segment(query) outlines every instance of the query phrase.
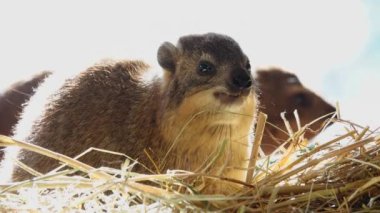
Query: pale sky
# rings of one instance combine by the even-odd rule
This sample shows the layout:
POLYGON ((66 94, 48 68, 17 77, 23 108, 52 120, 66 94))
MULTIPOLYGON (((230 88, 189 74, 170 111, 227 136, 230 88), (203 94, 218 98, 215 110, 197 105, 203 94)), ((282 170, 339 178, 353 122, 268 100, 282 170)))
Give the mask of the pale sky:
POLYGON ((223 1, 219 0, 205 1, 198 0, 186 1, 165 0, 155 1, 140 0, 136 1, 50 1, 33 0, 35 1, 0 1, 0 68, 1 72, 0 83, 0 91, 19 79, 25 78, 43 70, 52 70, 63 76, 70 76, 78 72, 104 58, 116 58, 141 59, 151 63, 156 72, 161 72, 155 59, 158 46, 165 41, 175 42, 182 34, 216 32, 230 35, 239 43, 255 66, 279 66, 296 73, 304 84, 320 94, 333 104, 339 100, 344 117, 354 120, 365 125, 380 126, 380 105, 375 98, 380 87, 380 45, 371 48, 378 32, 379 23, 374 21, 379 19, 380 9, 373 1, 337 0, 299 1, 223 1))

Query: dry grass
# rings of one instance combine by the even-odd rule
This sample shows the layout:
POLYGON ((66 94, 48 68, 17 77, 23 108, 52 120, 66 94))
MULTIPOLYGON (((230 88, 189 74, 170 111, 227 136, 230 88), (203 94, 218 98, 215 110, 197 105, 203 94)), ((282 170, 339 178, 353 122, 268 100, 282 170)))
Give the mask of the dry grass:
POLYGON ((152 211, 169 212, 174 210, 193 211, 205 211, 272 212, 380 212, 380 133, 338 118, 333 121, 344 125, 346 133, 314 146, 310 145, 306 146, 307 142, 303 138, 303 134, 310 124, 295 131, 288 126, 289 138, 287 142, 289 148, 280 147, 273 155, 260 158, 258 148, 261 141, 261 136, 265 123, 265 116, 261 114, 258 120, 255 145, 253 149, 246 183, 240 183, 243 187, 239 193, 225 196, 221 195, 207 195, 198 193, 197 189, 204 179, 210 178, 220 181, 234 181, 225 178, 208 176, 185 171, 170 171, 166 174, 154 174, 150 175, 134 173, 132 168, 137 162, 127 159, 120 169, 106 168, 93 168, 76 160, 24 142, 14 140, 4 136, 0 136, 0 146, 18 146, 56 159, 69 166, 57 169, 47 174, 42 174, 18 162, 20 166, 37 177, 31 180, 0 186, 0 211, 85 211, 129 211, 133 212, 152 211), (195 186, 184 180, 190 177, 197 180, 195 186), (75 175, 78 170, 86 174, 81 176, 75 175))

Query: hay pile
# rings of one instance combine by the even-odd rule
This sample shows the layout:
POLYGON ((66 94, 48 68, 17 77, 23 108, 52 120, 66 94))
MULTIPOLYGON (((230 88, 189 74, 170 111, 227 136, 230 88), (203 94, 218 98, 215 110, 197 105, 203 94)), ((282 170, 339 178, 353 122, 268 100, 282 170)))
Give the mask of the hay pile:
POLYGON ((304 146, 308 142, 303 138, 303 134, 309 125, 304 126, 294 133, 288 124, 289 137, 288 148, 280 147, 274 155, 258 158, 260 139, 265 123, 265 116, 260 114, 256 131, 256 139, 250 163, 250 169, 247 183, 240 183, 243 187, 239 193, 228 195, 206 195, 196 192, 204 179, 211 178, 217 181, 234 181, 217 177, 212 177, 185 171, 170 171, 166 174, 138 174, 133 172, 133 167, 137 162, 127 159, 120 169, 102 168, 95 169, 75 159, 70 158, 33 145, 14 140, 4 136, 0 136, 0 146, 16 146, 37 152, 56 159, 70 167, 62 167, 47 174, 41 174, 25 165, 19 164, 23 168, 36 176, 32 180, 0 186, 0 211, 13 211, 18 210, 55 212, 59 211, 129 211, 134 212, 151 211, 170 212, 174 210, 191 211, 205 211, 272 212, 379 212, 380 206, 380 133, 343 120, 338 117, 333 121, 344 125, 346 133, 323 143, 304 146), (185 181, 189 177, 197 180, 197 185, 192 185, 185 181), (78 170, 86 174, 81 176, 75 175, 78 170))

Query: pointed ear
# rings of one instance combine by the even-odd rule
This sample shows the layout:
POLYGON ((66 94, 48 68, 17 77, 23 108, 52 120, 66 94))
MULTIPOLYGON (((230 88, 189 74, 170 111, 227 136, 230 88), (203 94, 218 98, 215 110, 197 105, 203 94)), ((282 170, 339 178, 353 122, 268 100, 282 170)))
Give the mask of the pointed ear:
POLYGON ((176 47, 172 44, 169 42, 165 42, 159 47, 157 55, 158 62, 162 68, 170 72, 174 73, 176 68, 176 64, 178 56, 178 51, 176 47))

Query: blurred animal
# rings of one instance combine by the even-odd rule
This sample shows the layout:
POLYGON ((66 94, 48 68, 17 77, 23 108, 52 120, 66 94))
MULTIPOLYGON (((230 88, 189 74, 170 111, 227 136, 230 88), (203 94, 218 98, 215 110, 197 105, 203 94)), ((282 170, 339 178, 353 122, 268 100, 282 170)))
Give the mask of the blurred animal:
MULTIPOLYGON (((267 154, 271 153, 280 145, 290 137, 284 131, 287 132, 284 122, 280 115, 282 112, 286 112, 286 118, 290 123, 293 130, 298 130, 295 117, 293 115, 293 111, 297 110, 302 125, 307 124, 316 119, 322 116, 335 111, 336 109, 319 96, 302 85, 296 75, 278 68, 272 68, 268 69, 258 69, 256 78, 260 92, 261 93, 258 98, 260 103, 259 110, 267 114, 268 116, 267 122, 272 124, 281 129, 281 130, 278 129, 269 124, 266 124, 265 134, 263 135, 262 146, 263 151, 267 154)), ((315 123, 305 132, 305 137, 309 139, 313 138, 319 131, 326 118, 315 123)))
MULTIPOLYGON (((23 109, 24 104, 28 102, 31 96, 35 93, 35 89, 51 74, 48 70, 35 75, 29 79, 24 81, 20 81, 15 83, 8 89, 0 95, 0 134, 2 135, 11 136, 13 132, 13 129, 16 124, 23 109)), ((0 159, 1 161, 4 152, 0 149, 0 159)))

